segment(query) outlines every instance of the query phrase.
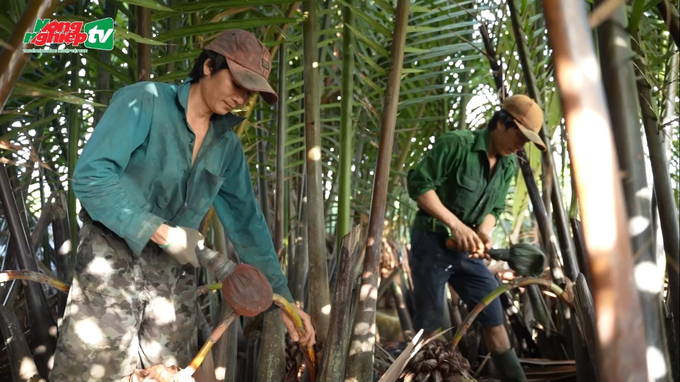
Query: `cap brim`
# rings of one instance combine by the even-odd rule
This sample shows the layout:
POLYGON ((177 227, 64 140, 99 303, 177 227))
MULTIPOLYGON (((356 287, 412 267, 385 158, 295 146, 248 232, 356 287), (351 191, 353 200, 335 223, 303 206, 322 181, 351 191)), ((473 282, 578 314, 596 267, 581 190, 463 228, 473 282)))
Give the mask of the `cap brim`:
POLYGON ((253 92, 259 92, 265 102, 272 105, 278 102, 278 96, 266 79, 261 75, 248 69, 233 61, 227 58, 230 71, 238 85, 253 92))
POLYGON ((535 132, 523 126, 520 122, 515 119, 515 122, 518 128, 525 136, 528 139, 539 147, 542 151, 546 151, 546 147, 544 143, 541 139, 539 135, 535 132))

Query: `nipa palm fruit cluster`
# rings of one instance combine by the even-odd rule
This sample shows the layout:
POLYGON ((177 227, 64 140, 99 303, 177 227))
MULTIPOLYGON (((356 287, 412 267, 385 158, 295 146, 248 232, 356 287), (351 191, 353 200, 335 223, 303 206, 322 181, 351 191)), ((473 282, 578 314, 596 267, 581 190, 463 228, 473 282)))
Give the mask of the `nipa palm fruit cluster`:
POLYGON ((451 350, 450 345, 440 339, 436 339, 424 345, 413 358, 409 361, 401 375, 400 382, 468 382, 475 381, 470 375, 470 365, 468 361, 457 349, 451 350))

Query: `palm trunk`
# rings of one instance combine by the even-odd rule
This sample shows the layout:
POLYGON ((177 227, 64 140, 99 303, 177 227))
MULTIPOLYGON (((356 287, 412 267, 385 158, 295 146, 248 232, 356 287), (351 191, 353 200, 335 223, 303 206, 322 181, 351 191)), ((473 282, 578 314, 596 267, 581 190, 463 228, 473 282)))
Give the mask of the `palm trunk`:
MULTIPOLYGON (((65 283, 70 284, 73 277, 74 256, 72 256, 71 233, 69 224, 67 202, 63 193, 59 193, 56 197, 55 203, 51 205, 53 217, 52 222, 52 229, 54 238, 57 272, 57 277, 65 283)), ((67 296, 63 295, 59 295, 58 306, 58 311, 61 317, 64 312, 67 296)))
POLYGON ((595 275, 592 286, 595 309, 598 321, 597 370, 603 382, 633 380, 639 381, 647 380, 646 343, 642 316, 631 312, 639 312, 641 307, 633 279, 633 262, 621 185, 618 176, 618 169, 611 128, 598 68, 591 64, 597 62, 587 21, 586 10, 582 7, 575 7, 571 1, 543 1, 550 46, 553 50, 557 84, 565 116, 570 149, 570 158, 577 187, 589 261, 595 275), (591 150, 591 142, 598 142, 598 150, 591 150))
POLYGON ((351 314, 352 301, 352 291, 354 284, 353 270, 360 248, 359 243, 361 239, 361 227, 356 225, 352 231, 343 237, 340 248, 340 261, 337 285, 333 301, 329 331, 321 364, 321 370, 320 381, 337 382, 344 382, 344 374, 351 330, 352 318, 351 314))
MULTIPOLYGON (((537 186, 529 160, 524 149, 521 149, 517 154, 518 161, 533 208, 533 210, 542 239, 541 242, 548 255, 549 262, 552 279, 559 283, 563 280, 562 275, 561 267, 558 261, 556 248, 552 240, 552 231, 549 217, 537 186)), ((499 68, 495 50, 487 29, 486 25, 483 21, 480 26, 480 30, 486 51, 489 64, 492 70, 497 90, 502 94, 502 98, 506 97, 508 93, 503 83, 502 72, 499 68)), ((539 317, 547 317, 548 315, 544 304, 531 304, 539 317)), ((537 286, 529 284, 528 289, 533 289, 533 294, 537 296, 541 296, 537 286)), ((553 325, 547 329, 554 330, 553 325)), ((547 146, 550 142, 545 142, 547 146)))
MULTIPOLYGON (((237 360, 238 333, 241 321, 237 320, 228 327, 226 334, 221 337, 214 346, 212 350, 214 361, 215 375, 218 382, 236 382, 237 360), (219 374, 220 370, 224 370, 224 374, 219 374)), ((234 252, 228 250, 224 229, 216 215, 213 215, 212 219, 215 249, 221 253, 227 254, 232 261, 239 262, 234 252)), ((214 324, 222 321, 226 315, 228 310, 225 303, 221 302, 222 306, 218 320, 214 324)))
MULTIPOLYGON (((138 68, 137 79, 139 81, 147 81, 150 79, 151 69, 151 45, 139 43, 137 45, 138 68)), ((137 33, 144 38, 151 38, 151 11, 148 7, 137 6, 137 33)))
MULTIPOLYGON (((669 365, 665 340, 664 323, 662 319, 662 273, 658 270, 653 246, 649 244, 653 242, 651 219, 651 190, 648 184, 643 151, 636 93, 635 74, 631 57, 630 39, 626 26, 626 12, 621 8, 614 12, 610 19, 602 23, 597 32, 601 54, 605 58, 600 61, 605 92, 613 129, 619 167, 622 174, 622 181, 631 239, 632 250, 635 255, 636 276, 643 272, 643 279, 637 279, 639 296, 643 314, 648 348, 655 348, 665 356, 655 362, 664 363, 667 371, 669 365), (640 284, 644 279, 649 285, 640 284), (646 223, 639 223, 642 218, 646 223)), ((654 381, 669 381, 670 375, 666 375, 654 381)), ((596 4, 601 4, 602 0, 596 0, 596 4)))
MULTIPOLYGON (((78 157, 78 144, 82 122, 82 114, 78 113, 78 105, 72 103, 68 108, 69 112, 68 145, 67 159, 68 171, 68 180, 67 209, 70 234, 70 240, 67 256, 75 258, 75 251, 77 247, 79 226, 77 222, 76 205, 76 197, 73 190, 72 182, 78 157)), ((72 68, 71 72, 70 85, 72 91, 78 93, 80 85, 80 78, 79 73, 81 66, 81 59, 79 54, 73 54, 71 62, 72 68)), ((75 7, 77 15, 83 15, 83 6, 82 2, 78 1, 75 7)))
POLYGON ((277 111, 276 159, 276 185, 274 242, 277 254, 281 252, 284 248, 284 235, 287 230, 286 220, 284 220, 284 213, 286 200, 284 198, 285 191, 286 163, 285 157, 286 151, 287 110, 288 93, 286 87, 286 77, 288 61, 287 47, 284 42, 280 50, 278 60, 278 83, 279 101, 277 111))
MULTIPOLYGON (((175 29, 177 29, 180 25, 181 16, 172 16, 167 19, 167 31, 170 32, 175 29)), ((178 48, 177 44, 169 44, 167 48, 167 53, 168 57, 172 57, 176 56, 178 48)), ((169 62, 165 69, 166 73, 171 73, 175 71, 175 62, 169 62)), ((169 6, 172 8, 178 4, 180 0, 169 0, 169 6)))
MULTIPOLYGON (((669 170, 669 165, 661 139, 662 132, 659 128, 658 120, 654 111, 655 100, 652 96, 650 84, 645 80, 648 76, 644 52, 635 41, 641 41, 639 32, 635 39, 631 40, 636 54, 635 61, 638 94, 645 134, 649 150, 654 184, 654 193, 658 201, 658 208, 664 245, 669 283, 669 292, 675 324, 676 341, 678 341, 680 317, 678 296, 680 292, 680 287, 678 283, 678 257, 680 250, 679 242, 680 236, 677 217, 678 213, 673 192, 669 170)), ((662 287, 663 270, 657 270, 656 275, 650 275, 650 280, 658 280, 651 297, 660 303, 662 287)), ((654 250, 652 246, 650 256, 655 260, 654 250)), ((655 345, 662 345, 661 341, 655 345)))
MULTIPOLYGON (((264 313, 264 325, 262 331, 262 340, 256 382, 273 382, 281 379, 278 377, 283 375, 285 366, 284 327, 281 319, 279 310, 275 310, 270 312, 264 313)), ((260 206, 267 222, 268 227, 272 227, 269 211, 268 184, 266 177, 266 165, 268 161, 265 145, 264 134, 258 127, 257 131, 258 145, 258 193, 260 202, 260 206)), ((261 119, 259 110, 257 113, 257 120, 261 119)))
MULTIPOLYGON (((295 214, 295 219, 293 222, 293 228, 290 234, 289 247, 293 249, 289 252, 293 255, 289 258, 289 268, 288 272, 289 280, 289 288, 294 299, 305 308, 305 289, 308 272, 308 260, 307 241, 301 237, 307 236, 306 221, 306 203, 304 193, 298 197, 301 209, 295 214)), ((304 177, 300 179, 300 188, 304 187, 303 183, 304 177)), ((292 189, 289 193, 293 193, 297 190, 292 189)))
POLYGON ((46 381, 40 378, 37 367, 23 333, 22 327, 13 311, 4 306, 0 305, 0 329, 5 342, 7 345, 7 350, 9 357, 9 364, 11 371, 13 380, 18 382, 39 381, 46 381))
MULTIPOLYGON (((265 136, 265 132, 260 128, 256 128, 257 145, 258 179, 258 190, 259 204, 271 233, 272 223, 269 205, 269 183, 267 179, 268 174, 266 170, 269 160, 267 153, 267 142, 265 136)), ((256 119, 261 121, 261 113, 258 109, 256 112, 256 119)))
MULTIPOLYGON (((548 194, 544 194, 544 198, 550 195, 552 201, 552 205, 556 220, 555 221, 560 244, 561 254, 564 261, 564 266, 567 277, 574 282, 579 272, 578 263, 575 257, 574 248, 569 231, 566 213, 562 200, 561 188, 559 183, 556 169, 554 165, 551 146, 550 146, 545 124, 539 133, 541 138, 546 143, 546 151, 542 153, 543 165, 543 174, 551 173, 550 181, 551 186, 548 194)), ((508 5, 510 10, 510 14, 525 82, 530 96, 542 107, 542 103, 535 76, 532 69, 534 66, 530 58, 529 50, 526 44, 523 30, 520 24, 520 16, 517 11, 514 0, 508 0, 508 5)))
POLYGON ((281 381, 285 371, 285 349, 284 345, 285 337, 283 321, 282 322, 280 310, 275 310, 264 314, 264 321, 262 333, 262 338, 260 350, 259 363, 257 369, 257 373, 256 382, 274 382, 281 381))
MULTIPOLYGON (((96 102, 108 105, 110 100, 111 94, 108 90, 110 90, 111 73, 107 70, 99 70, 97 74, 97 87, 99 91, 95 95, 96 102)), ((104 7, 104 17, 110 17, 116 19, 117 10, 115 6, 114 0, 106 0, 104 7)), ((112 55, 111 51, 103 50, 99 52, 99 60, 106 64, 110 64, 112 55)), ((96 107, 94 114, 94 118, 93 125, 96 126, 103 115, 104 111, 96 107)))
POLYGON ((468 130, 467 119, 467 106, 471 97, 469 94, 470 92, 469 84, 468 83, 470 79, 470 74, 468 71, 464 71, 460 77, 460 82, 462 85, 462 94, 461 94, 458 108, 458 121, 457 130, 468 130))
POLYGON ((339 181, 337 227, 336 233, 337 241, 337 248, 341 248, 342 238, 348 233, 350 228, 351 180, 352 173, 351 169, 352 161, 352 142, 353 130, 352 126, 353 106, 354 66, 354 49, 355 39, 353 34, 349 28, 349 25, 354 26, 354 15, 351 10, 350 6, 354 6, 354 0, 348 0, 348 6, 343 6, 343 53, 341 113, 341 123, 339 181))
POLYGON ((368 231, 367 249, 365 255, 360 298, 350 351, 350 359, 347 366, 346 379, 352 381, 371 381, 373 377, 373 353, 375 341, 375 325, 376 301, 379 278, 379 268, 390 166, 398 106, 410 1, 406 0, 398 0, 394 24, 391 57, 391 65, 387 81, 377 162, 374 180, 368 231))
MULTIPOLYGON (((78 237, 78 233, 79 229, 77 221, 76 206, 76 197, 73 191, 72 182, 78 157, 78 142, 80 134, 82 114, 78 114, 78 105, 73 104, 69 105, 68 151, 67 154, 68 176, 67 209, 70 234, 67 256, 75 257, 74 251, 77 247, 78 237)), ((73 90, 77 91, 80 77, 78 75, 80 64, 80 59, 78 54, 72 62, 74 63, 71 75, 71 85, 73 90)))
POLYGON ((307 14, 307 19, 303 23, 304 89, 305 127, 307 175, 307 194, 309 249, 309 289, 315 292, 309 294, 309 313, 317 335, 317 342, 324 343, 329 324, 330 303, 327 258, 325 240, 324 197, 324 186, 322 181, 321 144, 321 129, 319 95, 319 69, 316 60, 318 56, 317 8, 315 0, 305 0, 302 7, 307 14))
POLYGON ((658 10, 667 27, 668 31, 673 39, 675 43, 676 47, 680 49, 680 21, 677 8, 673 4, 670 0, 661 0, 657 5, 658 10))
MULTIPOLYGON (((26 283, 25 292, 31 331, 34 336, 33 347, 33 352, 36 356, 36 363, 41 376, 47 377, 50 369, 49 362, 54 352, 56 345, 56 337, 50 334, 50 330, 55 324, 41 286, 35 283, 26 283)), ((22 224, 4 163, 0 169, 0 190, 5 217, 9 227, 10 233, 18 251, 17 259, 20 269, 38 272, 38 265, 30 245, 25 226, 22 224)))
POLYGON ((4 109, 4 107, 14 86, 24 67, 31 55, 22 52, 26 46, 24 42, 24 36, 27 31, 33 30, 36 20, 51 16, 54 8, 58 2, 57 0, 31 0, 27 5, 20 19, 16 24, 8 40, 3 43, 4 47, 0 53, 0 114, 4 109))

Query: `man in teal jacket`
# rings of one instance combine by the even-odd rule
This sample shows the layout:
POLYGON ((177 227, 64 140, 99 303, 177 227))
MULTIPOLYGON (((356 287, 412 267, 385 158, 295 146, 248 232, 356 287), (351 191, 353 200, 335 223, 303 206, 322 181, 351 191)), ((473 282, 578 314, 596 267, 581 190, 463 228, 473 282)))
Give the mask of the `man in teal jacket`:
MULTIPOLYGON (((278 261, 266 223, 254 196, 247 160, 238 137, 231 129, 243 120, 228 112, 246 103, 253 92, 258 92, 268 104, 276 103, 278 97, 267 81, 271 66, 270 53, 253 34, 240 30, 227 30, 221 34, 201 53, 188 80, 179 86, 155 82, 140 82, 117 91, 83 151, 74 173, 73 188, 83 207, 81 214, 84 220, 75 268, 75 273, 59 335, 51 381, 116 381, 137 369, 159 364, 186 367, 198 351, 195 268, 200 265, 195 255, 196 242, 202 238, 196 230, 212 204, 241 261, 260 269, 276 293, 293 302, 278 261)), ((290 320, 282 313, 282 318, 293 339, 313 346, 314 330, 307 314, 297 309, 305 324, 306 336, 300 339, 290 320)))

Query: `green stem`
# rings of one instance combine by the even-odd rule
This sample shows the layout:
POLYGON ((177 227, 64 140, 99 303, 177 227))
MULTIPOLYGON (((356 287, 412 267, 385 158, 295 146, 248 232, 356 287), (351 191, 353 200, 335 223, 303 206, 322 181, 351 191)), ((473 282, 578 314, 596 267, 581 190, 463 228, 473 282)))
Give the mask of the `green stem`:
POLYGON ((343 7, 343 67, 341 109, 341 129, 339 179, 338 200, 338 217, 336 235, 338 241, 337 244, 338 254, 342 244, 342 238, 350 231, 350 199, 351 193, 352 137, 353 133, 352 118, 352 105, 354 78, 354 36, 348 26, 354 26, 354 15, 350 7, 354 5, 354 0, 349 0, 347 6, 343 7))
POLYGON ((500 286, 483 298, 481 302, 470 312, 454 336, 452 342, 452 346, 455 348, 475 320, 478 314, 494 300, 506 291, 529 285, 539 285, 548 288, 556 294, 560 298, 566 302, 571 306, 572 302, 566 295, 564 290, 557 285, 547 280, 535 278, 521 278, 500 286))

